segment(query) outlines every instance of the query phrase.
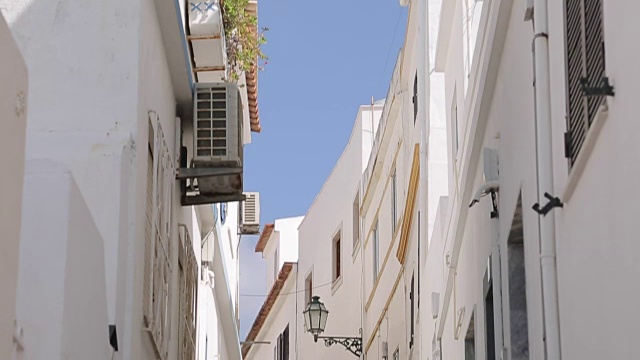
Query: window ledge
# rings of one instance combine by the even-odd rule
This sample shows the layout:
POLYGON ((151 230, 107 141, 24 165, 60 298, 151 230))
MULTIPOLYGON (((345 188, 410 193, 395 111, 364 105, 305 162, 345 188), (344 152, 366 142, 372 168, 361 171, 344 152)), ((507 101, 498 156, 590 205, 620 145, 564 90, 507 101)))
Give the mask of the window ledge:
POLYGON ((587 134, 579 154, 575 162, 571 168, 562 196, 562 202, 568 203, 579 181, 588 161, 602 128, 608 117, 608 106, 606 101, 604 104, 600 106, 595 116, 592 124, 588 130, 587 134))
POLYGON ((341 285, 343 281, 341 280, 343 279, 341 275, 340 277, 339 277, 333 281, 331 288, 331 294, 334 295, 334 294, 341 285))

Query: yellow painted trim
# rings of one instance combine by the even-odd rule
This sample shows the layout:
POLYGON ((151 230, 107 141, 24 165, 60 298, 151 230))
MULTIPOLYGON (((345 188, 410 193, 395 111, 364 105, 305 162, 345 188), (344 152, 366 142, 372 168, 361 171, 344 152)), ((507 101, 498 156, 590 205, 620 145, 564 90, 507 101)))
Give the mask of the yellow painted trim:
POLYGON ((365 311, 367 311, 372 301, 383 273, 386 267, 387 262, 389 257, 397 238, 398 231, 397 230, 392 239, 390 246, 388 248, 377 278, 372 289, 370 293, 367 301, 365 305, 365 311))
POLYGON ((415 208, 419 179, 420 170, 419 157, 419 144, 414 144, 414 150, 412 166, 406 201, 403 216, 402 228, 400 240, 396 256, 401 264, 404 264, 407 251, 409 234, 410 232, 413 219, 413 212, 415 208))
POLYGON ((393 297, 394 296, 403 273, 404 273, 404 268, 402 268, 398 273, 396 280, 388 298, 377 322, 375 327, 368 340, 365 349, 365 355, 369 350, 369 349, 382 322, 385 314, 388 310, 388 308, 393 297))

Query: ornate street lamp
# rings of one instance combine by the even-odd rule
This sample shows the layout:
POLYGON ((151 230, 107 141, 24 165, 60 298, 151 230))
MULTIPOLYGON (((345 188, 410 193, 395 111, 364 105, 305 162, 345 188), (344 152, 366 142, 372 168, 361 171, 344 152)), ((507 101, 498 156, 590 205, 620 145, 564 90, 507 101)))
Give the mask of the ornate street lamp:
MULTIPOLYGON (((343 345, 346 349, 355 355, 360 357, 362 353, 362 337, 338 337, 318 336, 324 332, 329 312, 321 301, 319 296, 313 296, 303 313, 307 331, 311 333, 314 337, 315 343, 319 339, 323 339, 326 347, 329 347, 336 343, 343 345)), ((360 336, 362 332, 360 328, 360 336)))

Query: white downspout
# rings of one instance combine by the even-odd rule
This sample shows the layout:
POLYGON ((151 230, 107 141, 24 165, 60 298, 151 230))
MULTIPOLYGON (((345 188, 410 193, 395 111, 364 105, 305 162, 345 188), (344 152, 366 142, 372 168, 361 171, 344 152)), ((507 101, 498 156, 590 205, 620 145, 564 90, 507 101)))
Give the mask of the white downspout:
MULTIPOLYGON (((552 141, 550 99, 550 85, 547 0, 534 0, 534 40, 535 100, 536 122, 538 200, 541 204, 545 202, 544 192, 553 193, 552 141)), ((545 335, 547 359, 556 360, 561 358, 560 343, 556 257, 555 221, 554 213, 547 216, 541 216, 539 233, 540 237, 540 258, 542 278, 545 335)))
POLYGON ((494 318, 495 354, 495 359, 507 360, 503 355, 504 349, 503 311, 502 300, 502 277, 501 264, 500 247, 499 224, 499 218, 497 217, 491 220, 492 224, 492 232, 494 237, 491 261, 492 272, 493 300, 494 318))

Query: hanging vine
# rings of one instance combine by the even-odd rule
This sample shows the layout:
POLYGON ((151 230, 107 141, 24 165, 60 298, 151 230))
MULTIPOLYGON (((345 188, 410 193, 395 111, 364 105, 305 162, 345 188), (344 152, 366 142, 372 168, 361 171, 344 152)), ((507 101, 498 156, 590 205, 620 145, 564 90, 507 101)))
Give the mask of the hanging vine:
POLYGON ((255 68, 262 71, 262 67, 258 62, 261 60, 267 60, 267 56, 261 51, 261 46, 266 43, 265 33, 269 28, 261 28, 257 31, 257 17, 246 10, 250 0, 222 0, 223 16, 223 21, 227 51, 227 60, 230 70, 230 80, 236 82, 242 73, 249 73, 255 68))

